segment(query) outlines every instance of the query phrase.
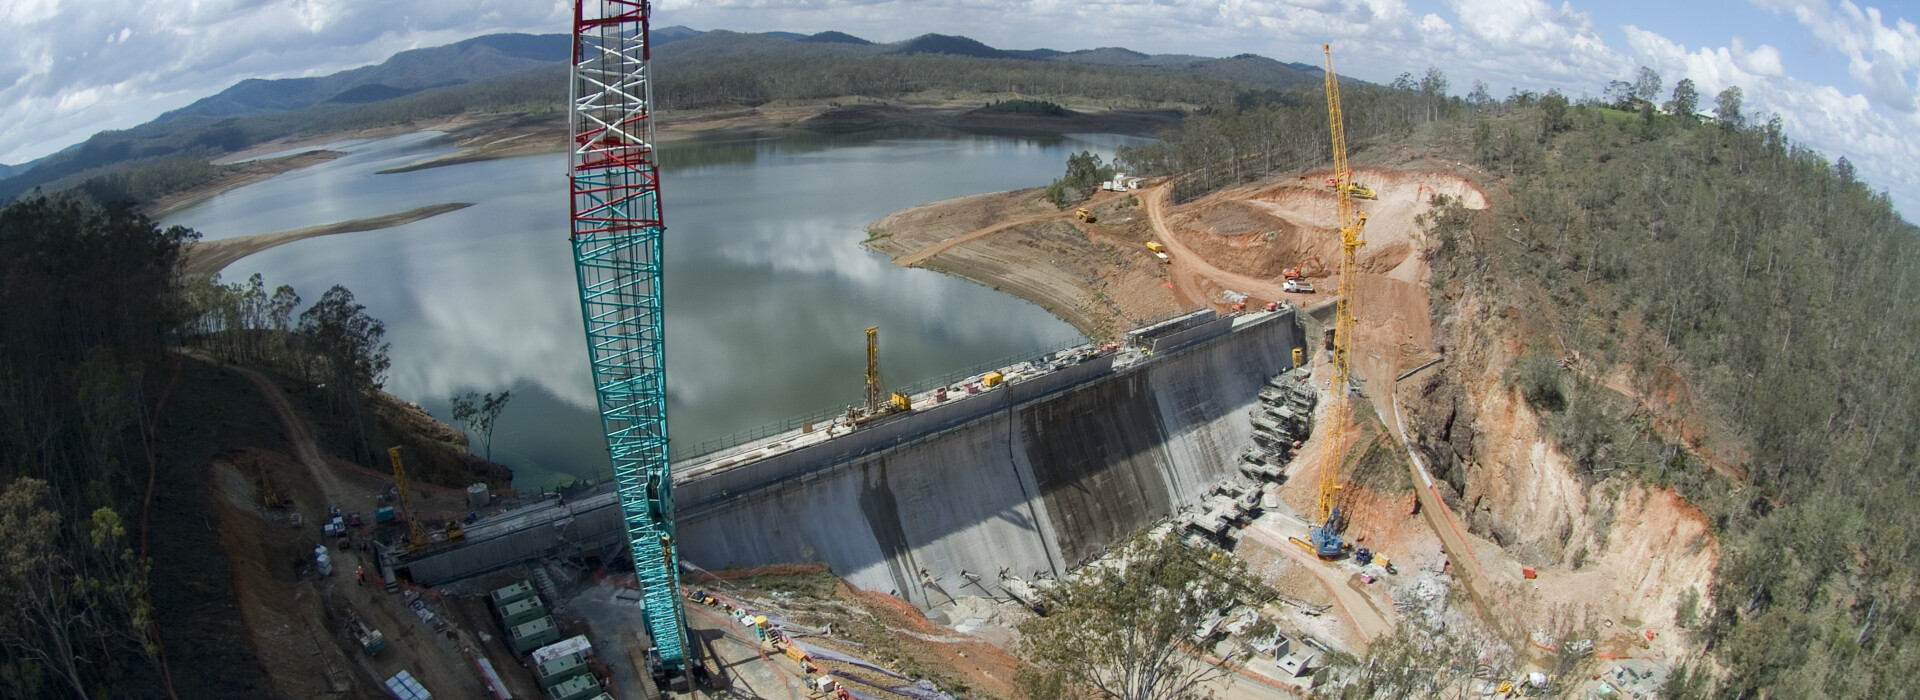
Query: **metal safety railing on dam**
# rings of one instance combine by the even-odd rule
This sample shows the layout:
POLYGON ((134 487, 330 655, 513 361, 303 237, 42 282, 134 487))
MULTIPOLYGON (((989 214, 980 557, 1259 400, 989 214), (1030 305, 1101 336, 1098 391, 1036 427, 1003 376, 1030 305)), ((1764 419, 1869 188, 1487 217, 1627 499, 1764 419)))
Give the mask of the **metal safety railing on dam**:
MULTIPOLYGON (((747 448, 761 440, 808 426, 823 426, 845 415, 846 407, 824 409, 742 431, 719 438, 702 442, 684 449, 670 446, 670 461, 676 464, 697 459, 726 457, 726 450, 747 448)), ((1006 356, 895 388, 890 390, 913 396, 944 386, 951 386, 969 378, 1024 362, 1040 362, 1063 351, 1096 346, 1083 338, 1006 356)))

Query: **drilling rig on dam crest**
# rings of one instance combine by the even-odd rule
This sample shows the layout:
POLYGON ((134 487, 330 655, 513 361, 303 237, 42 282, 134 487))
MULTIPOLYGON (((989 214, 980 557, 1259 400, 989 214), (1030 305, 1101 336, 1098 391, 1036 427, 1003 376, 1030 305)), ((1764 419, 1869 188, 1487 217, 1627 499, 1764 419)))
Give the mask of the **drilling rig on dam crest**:
POLYGON ((662 247, 664 232, 651 110, 649 4, 646 0, 576 0, 574 6, 569 130, 571 238, 590 362, 623 518, 641 592, 644 617, 654 646, 647 653, 655 682, 676 690, 686 688, 698 661, 691 658, 679 588, 674 538, 674 511, 667 446, 662 247))

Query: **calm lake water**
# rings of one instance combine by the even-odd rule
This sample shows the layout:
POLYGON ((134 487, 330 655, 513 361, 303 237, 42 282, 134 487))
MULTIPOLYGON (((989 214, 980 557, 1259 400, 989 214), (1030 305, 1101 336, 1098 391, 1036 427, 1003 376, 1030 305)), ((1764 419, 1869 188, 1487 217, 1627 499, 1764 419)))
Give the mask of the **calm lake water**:
MULTIPOLYGON (((926 270, 901 268, 861 246, 866 225, 900 208, 955 196, 1043 185, 1059 175, 1069 154, 1088 149, 1109 158, 1116 146, 1136 140, 1115 136, 989 136, 920 127, 862 133, 675 142, 661 147, 666 225, 669 435, 677 455, 761 426, 863 401, 866 327, 879 326, 882 376, 892 387, 933 380, 991 362, 1039 352, 1079 340, 1077 331, 1033 304, 967 281, 926 270)), ((392 363, 385 388, 447 420, 449 396, 466 391, 514 393, 495 429, 492 457, 516 470, 516 487, 537 489, 570 477, 606 478, 609 468, 586 357, 569 244, 564 154, 542 155, 383 175, 376 171, 453 150, 430 133, 329 144, 348 156, 223 194, 162 221, 195 228, 209 239, 268 232, 389 213, 442 202, 473 202, 476 206, 404 226, 304 240, 241 259, 222 273, 227 282, 262 272, 270 287, 289 283, 310 303, 333 284, 344 284, 387 328, 392 363)))

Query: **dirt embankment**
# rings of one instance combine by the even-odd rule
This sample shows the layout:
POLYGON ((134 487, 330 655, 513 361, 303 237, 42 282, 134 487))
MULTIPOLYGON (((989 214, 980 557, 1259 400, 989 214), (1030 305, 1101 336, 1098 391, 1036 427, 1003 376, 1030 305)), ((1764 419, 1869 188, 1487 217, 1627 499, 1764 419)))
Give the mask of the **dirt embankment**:
POLYGON ((1152 237, 1139 199, 1128 193, 1102 193, 1083 205, 1093 214, 1094 222, 1080 220, 1072 209, 1061 210, 1040 198, 1040 190, 1022 190, 964 197, 901 210, 869 226, 868 247, 893 257, 898 264, 939 270, 1012 293, 1044 307, 1092 338, 1107 338, 1148 319, 1162 318, 1177 311, 1166 270, 1143 244, 1152 237))
MULTIPOLYGON (((279 439, 269 446, 232 449, 215 456, 208 467, 212 496, 208 507, 215 518, 220 546, 231 565, 231 582, 238 615, 272 683, 283 697, 385 698, 379 681, 407 669, 436 692, 477 698, 482 691, 468 650, 484 647, 465 624, 449 628, 428 622, 408 607, 412 597, 387 593, 378 582, 379 566, 360 529, 349 538, 323 539, 319 528, 333 508, 370 519, 380 505, 396 505, 385 495, 393 480, 391 474, 349 462, 332 454, 325 426, 311 421, 300 396, 289 394, 274 378, 255 369, 228 367, 247 382, 279 430, 279 439), (365 654, 350 631, 352 618, 384 633, 388 648, 374 655, 365 654), (334 571, 323 575, 314 564, 315 547, 327 546, 334 571)), ((465 513, 465 489, 434 485, 431 480, 509 480, 511 474, 492 474, 458 465, 450 476, 444 463, 478 462, 454 451, 464 447, 464 435, 390 395, 380 394, 371 402, 371 411, 386 430, 404 433, 414 512, 421 520, 436 523, 465 513)), ((515 659, 496 655, 493 664, 510 668, 515 659)))
MULTIPOLYGON (((977 106, 1000 95, 939 96, 909 95, 889 103, 842 105, 829 99, 771 103, 763 106, 671 111, 656 115, 656 139, 662 143, 691 138, 709 138, 787 130, 834 132, 911 125, 921 125, 987 132, 1044 133, 1111 133, 1150 136, 1179 123, 1182 113, 1174 109, 1087 109, 1064 116, 988 113, 977 106)), ((565 113, 536 114, 466 115, 384 127, 295 136, 261 143, 215 161, 220 164, 239 164, 233 172, 213 182, 159 198, 142 207, 150 217, 160 218, 239 187, 346 155, 339 151, 317 150, 319 145, 354 138, 378 138, 423 131, 444 131, 443 139, 460 150, 386 169, 379 173, 399 173, 468 163, 566 151, 569 126, 565 113), (261 156, 302 148, 317 149, 275 159, 261 156)))
MULTIPOLYGON (((312 547, 321 544, 319 525, 329 505, 370 516, 392 475, 346 463, 328 453, 342 429, 337 425, 314 425, 318 395, 286 389, 259 372, 242 371, 184 352, 168 373, 155 378, 151 395, 165 396, 155 414, 157 443, 153 494, 146 509, 131 512, 152 565, 154 613, 174 689, 181 698, 386 698, 373 673, 405 666, 416 674, 431 673, 454 695, 465 697, 472 664, 404 607, 403 600, 371 585, 361 589, 352 579, 362 553, 334 549, 335 575, 324 581, 312 571, 312 547), (391 648, 378 660, 368 660, 342 632, 347 608, 386 632, 391 646, 420 649, 439 644, 438 661, 425 661, 391 648), (301 513, 303 526, 293 527, 290 513, 301 513)), ((426 473, 437 473, 425 445, 452 445, 459 434, 399 401, 385 398, 372 402, 380 429, 406 431, 426 473)), ((415 486, 416 502, 429 510, 464 512, 464 491, 421 483, 415 486)), ((457 446, 445 450, 451 480, 462 485, 493 476, 460 466, 457 446)))
POLYGON ((1504 376, 1525 351, 1526 323, 1501 301, 1468 294, 1458 299, 1440 334, 1450 351, 1441 369, 1407 382, 1400 395, 1410 437, 1423 452, 1466 528, 1491 542, 1475 549, 1509 604, 1537 619, 1568 612, 1589 621, 1603 638, 1635 635, 1630 644, 1672 658, 1689 652, 1674 623, 1683 601, 1696 597, 1704 610, 1719 547, 1702 513, 1670 489, 1644 487, 1625 477, 1584 480, 1557 446, 1541 418, 1504 376), (1530 581, 1520 577, 1520 566, 1536 566, 1540 578, 1530 581))
POLYGON ((868 226, 870 237, 865 245, 876 251, 892 256, 902 265, 915 265, 951 247, 1011 224, 1035 221, 1058 214, 1057 209, 1041 199, 1039 189, 1028 189, 975 195, 916 206, 896 212, 868 226))
MULTIPOLYGON (((1110 133, 1150 136, 1179 123, 1183 114, 1177 109, 1120 109, 1086 108, 1060 116, 996 113, 980 110, 980 104, 1012 95, 948 95, 910 94, 883 104, 843 104, 827 99, 776 102, 756 107, 734 107, 662 112, 655 116, 656 137, 662 144, 681 139, 749 134, 790 129, 831 132, 908 125, 924 125, 985 132, 1049 133, 1110 133)), ((339 151, 317 150, 323 144, 358 138, 379 138, 414 132, 441 131, 457 151, 379 171, 397 173, 475 162, 566 151, 569 127, 566 113, 464 115, 382 127, 299 135, 260 143, 216 160, 215 164, 239 164, 234 171, 212 182, 160 198, 142 207, 149 216, 157 219, 231 190, 281 174, 347 155, 339 151), (303 148, 317 149, 276 159, 261 156, 303 148)))
POLYGON ((565 114, 527 115, 459 125, 449 128, 442 140, 461 149, 450 154, 377 171, 378 174, 400 173, 436 167, 561 151, 565 149, 568 124, 565 114))
MULTIPOLYGON (((1278 299, 1309 306, 1333 293, 1330 272, 1337 266, 1339 247, 1334 198, 1323 183, 1327 172, 1313 172, 1277 178, 1218 192, 1187 204, 1170 205, 1165 182, 1127 193, 1101 192, 1079 207, 1060 210, 1040 199, 1038 190, 970 196, 923 205, 895 213, 869 226, 869 246, 894 257, 898 264, 937 269, 1014 293, 1049 309, 1094 338, 1180 311, 1205 306, 1225 313, 1242 294, 1253 307, 1278 299), (1315 294, 1283 291, 1281 269, 1302 266, 1320 288, 1315 294), (1170 256, 1162 261, 1145 246, 1149 241, 1164 246, 1170 256), (1082 206, 1094 216, 1090 223, 1075 214, 1082 206)), ((1361 369, 1385 373, 1426 360, 1430 343, 1426 306, 1426 231, 1413 220, 1430 206, 1436 193, 1455 197, 1478 209, 1487 205, 1479 188, 1457 174, 1437 169, 1363 169, 1356 176, 1379 192, 1379 199, 1360 203, 1371 217, 1363 235, 1369 243, 1361 252, 1357 316, 1374 341, 1361 369)))
MULTIPOLYGON (((889 594, 856 588, 837 578, 824 564, 796 564, 702 573, 691 585, 798 625, 788 630, 809 644, 873 662, 907 675, 934 680, 942 689, 970 697, 1024 698, 1014 681, 1023 663, 1007 650, 1015 645, 1011 638, 991 640, 986 637, 1007 635, 1027 613, 1018 605, 968 597, 936 614, 977 632, 966 632, 936 623, 910 603, 889 594), (802 633, 803 628, 821 630, 818 634, 802 633)), ((904 683, 855 665, 816 659, 822 668, 869 695, 884 698, 905 697, 888 689, 904 683)), ((773 654, 771 663, 789 667, 783 655, 773 654)), ((698 605, 687 608, 693 614, 709 613, 698 605)), ((760 697, 781 696, 757 691, 760 697)))

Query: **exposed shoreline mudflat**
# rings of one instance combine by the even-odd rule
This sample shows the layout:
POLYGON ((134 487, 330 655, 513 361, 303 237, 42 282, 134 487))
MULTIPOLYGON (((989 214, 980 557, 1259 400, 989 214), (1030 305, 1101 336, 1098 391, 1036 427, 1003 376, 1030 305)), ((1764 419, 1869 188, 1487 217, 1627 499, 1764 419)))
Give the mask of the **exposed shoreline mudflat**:
POLYGON ((395 227, 468 207, 472 203, 443 203, 382 215, 282 231, 197 242, 188 247, 181 270, 191 276, 211 276, 239 259, 283 244, 314 237, 395 227))

